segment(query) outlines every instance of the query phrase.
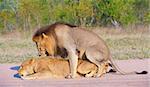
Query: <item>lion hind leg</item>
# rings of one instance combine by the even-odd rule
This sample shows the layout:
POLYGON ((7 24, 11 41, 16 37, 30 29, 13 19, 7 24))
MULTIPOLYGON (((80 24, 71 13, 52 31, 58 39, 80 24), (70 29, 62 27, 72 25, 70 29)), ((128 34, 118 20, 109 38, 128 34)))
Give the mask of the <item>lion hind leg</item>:
POLYGON ((109 66, 107 62, 103 62, 105 63, 102 63, 99 71, 98 70, 99 77, 100 77, 105 74, 107 73, 108 66, 109 66))
POLYGON ((96 74, 97 70, 97 67, 95 67, 89 72, 91 73, 85 74, 85 77, 89 77, 87 78, 92 77, 96 74))
POLYGON ((108 65, 108 63, 104 63, 104 62, 98 67, 97 72, 98 73, 94 73, 96 74, 92 76, 96 77, 100 77, 105 74, 107 73, 108 65))
POLYGON ((89 47, 86 51, 85 53, 87 57, 87 59, 88 59, 93 63, 97 65, 98 69, 97 70, 97 74, 96 72, 95 77, 100 77, 103 73, 103 69, 104 71, 103 67, 103 63, 106 62, 105 58, 103 58, 102 53, 98 50, 97 49, 97 48, 93 46, 94 47, 89 47))
POLYGON ((97 71, 97 66, 95 64, 91 63, 88 61, 83 61, 78 65, 77 72, 83 75, 85 75, 85 77, 93 77, 94 75, 97 71))

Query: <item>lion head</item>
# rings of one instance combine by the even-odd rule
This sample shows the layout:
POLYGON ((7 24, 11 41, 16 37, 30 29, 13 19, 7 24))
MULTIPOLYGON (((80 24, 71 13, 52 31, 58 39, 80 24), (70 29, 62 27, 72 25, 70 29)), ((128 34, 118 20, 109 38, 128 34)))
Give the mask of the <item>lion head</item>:
POLYGON ((38 50, 39 56, 44 56, 49 55, 54 56, 56 52, 56 42, 55 38, 51 35, 47 35, 44 33, 41 34, 43 35, 35 36, 34 35, 33 40, 36 44, 38 50))
POLYGON ((37 60, 33 59, 29 59, 31 60, 24 61, 20 66, 19 71, 18 69, 18 74, 22 77, 24 77, 35 73, 35 64, 36 66, 35 61, 37 60))
POLYGON ((34 34, 32 39, 36 44, 38 50, 39 56, 43 56, 50 55, 50 56, 59 55, 64 58, 65 57, 67 56, 67 53, 65 49, 63 48, 59 48, 58 45, 57 37, 55 31, 56 28, 57 30, 57 27, 61 26, 62 30, 65 26, 72 27, 70 28, 75 27, 76 27, 76 26, 64 23, 58 23, 60 22, 56 23, 55 23, 51 25, 43 27, 36 31, 35 34, 34 34))

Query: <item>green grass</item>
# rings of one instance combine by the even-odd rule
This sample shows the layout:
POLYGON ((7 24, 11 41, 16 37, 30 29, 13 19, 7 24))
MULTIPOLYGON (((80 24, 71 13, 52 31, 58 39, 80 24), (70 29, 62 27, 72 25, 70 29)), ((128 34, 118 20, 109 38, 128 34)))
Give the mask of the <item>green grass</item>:
MULTIPOLYGON (((148 31, 147 33, 147 31, 143 33, 139 32, 130 32, 114 30, 104 30, 101 29, 97 30, 92 30, 95 32, 99 35, 105 40, 109 47, 113 58, 116 59, 126 59, 143 58, 150 58, 150 36, 148 31)), ((2 35, 0 35, 0 63, 18 63, 23 61, 27 59, 28 58, 39 55, 38 54, 37 51, 35 44, 32 41, 32 36, 30 33, 29 35, 20 33, 12 32, 14 33, 9 33, 2 35)))

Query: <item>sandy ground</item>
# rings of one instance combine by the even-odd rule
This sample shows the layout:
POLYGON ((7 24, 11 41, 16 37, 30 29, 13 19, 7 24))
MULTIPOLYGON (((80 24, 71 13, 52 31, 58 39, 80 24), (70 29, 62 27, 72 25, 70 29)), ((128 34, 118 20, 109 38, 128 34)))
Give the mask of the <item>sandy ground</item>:
MULTIPOLYGON (((19 68, 19 64, 0 64, 0 87, 150 87, 150 74, 142 75, 124 75, 108 73, 103 76, 104 77, 98 78, 89 78, 71 79, 53 79, 35 80, 21 80, 17 75, 17 69, 19 68)), ((116 64, 120 66, 123 70, 130 71, 137 71, 148 70, 146 71, 150 72, 150 59, 137 59, 133 60, 124 60, 116 61, 116 64)))

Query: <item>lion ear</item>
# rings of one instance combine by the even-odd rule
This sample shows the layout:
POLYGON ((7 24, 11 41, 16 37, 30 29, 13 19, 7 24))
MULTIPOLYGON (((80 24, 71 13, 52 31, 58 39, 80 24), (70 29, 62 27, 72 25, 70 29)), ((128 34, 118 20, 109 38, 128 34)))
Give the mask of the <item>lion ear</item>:
POLYGON ((35 59, 30 59, 29 62, 31 64, 33 64, 35 61, 35 59))
POLYGON ((44 33, 42 33, 42 37, 44 38, 48 38, 48 36, 44 33))

